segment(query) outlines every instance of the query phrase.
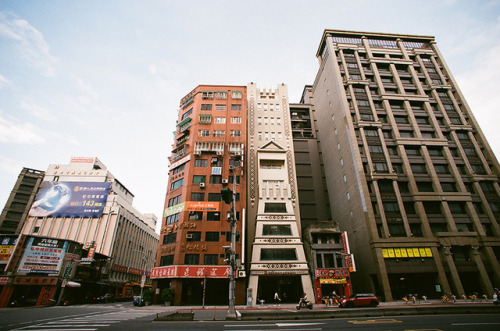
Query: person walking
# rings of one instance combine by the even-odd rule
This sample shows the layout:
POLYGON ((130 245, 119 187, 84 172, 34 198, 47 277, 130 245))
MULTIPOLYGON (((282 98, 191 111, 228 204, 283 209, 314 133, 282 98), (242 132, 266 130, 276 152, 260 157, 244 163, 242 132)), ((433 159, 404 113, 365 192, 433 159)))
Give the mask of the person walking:
POLYGON ((279 296, 278 291, 276 291, 274 295, 274 299, 275 305, 278 305, 278 307, 281 300, 279 296))

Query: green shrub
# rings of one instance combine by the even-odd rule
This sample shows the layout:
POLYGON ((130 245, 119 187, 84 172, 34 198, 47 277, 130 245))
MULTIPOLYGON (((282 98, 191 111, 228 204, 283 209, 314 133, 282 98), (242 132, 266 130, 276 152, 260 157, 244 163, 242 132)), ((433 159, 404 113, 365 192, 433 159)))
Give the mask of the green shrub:
POLYGON ((173 303, 174 297, 174 290, 171 288, 164 288, 161 293, 161 297, 164 302, 169 302, 173 303))

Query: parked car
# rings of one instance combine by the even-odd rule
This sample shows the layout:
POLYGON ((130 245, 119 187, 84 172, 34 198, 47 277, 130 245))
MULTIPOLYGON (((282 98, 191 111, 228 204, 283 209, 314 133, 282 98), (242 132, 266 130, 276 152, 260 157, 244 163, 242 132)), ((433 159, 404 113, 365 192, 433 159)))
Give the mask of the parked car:
POLYGON ((379 301, 377 297, 372 293, 359 293, 361 294, 356 294, 351 296, 350 298, 341 300, 339 307, 346 308, 359 307, 364 306, 375 307, 379 305, 379 301))

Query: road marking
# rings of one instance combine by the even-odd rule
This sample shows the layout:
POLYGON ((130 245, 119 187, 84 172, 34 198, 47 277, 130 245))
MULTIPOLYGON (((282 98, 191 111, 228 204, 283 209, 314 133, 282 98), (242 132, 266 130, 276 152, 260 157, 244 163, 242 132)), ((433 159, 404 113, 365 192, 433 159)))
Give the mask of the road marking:
POLYGON ((450 325, 457 326, 474 325, 499 325, 500 323, 496 322, 493 322, 489 323, 454 323, 450 325))
POLYGON ((277 323, 275 324, 279 327, 292 326, 300 326, 317 325, 323 325, 326 323, 277 323))
POLYGON ((371 320, 353 321, 348 321, 349 323, 356 324, 375 324, 394 323, 401 323, 403 322, 398 320, 392 319, 379 319, 375 320, 371 320))

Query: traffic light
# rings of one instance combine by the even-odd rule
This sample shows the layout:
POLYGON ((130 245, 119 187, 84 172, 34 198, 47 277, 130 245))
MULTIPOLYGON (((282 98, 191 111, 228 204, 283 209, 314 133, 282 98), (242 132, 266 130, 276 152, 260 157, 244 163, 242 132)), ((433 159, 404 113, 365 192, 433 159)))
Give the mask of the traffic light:
POLYGON ((221 192, 221 196, 223 201, 227 204, 231 204, 232 200, 233 200, 232 195, 232 191, 229 189, 222 189, 221 192))

